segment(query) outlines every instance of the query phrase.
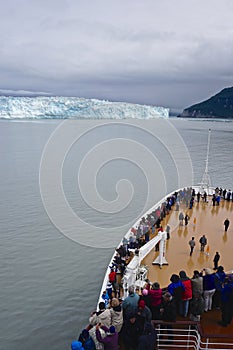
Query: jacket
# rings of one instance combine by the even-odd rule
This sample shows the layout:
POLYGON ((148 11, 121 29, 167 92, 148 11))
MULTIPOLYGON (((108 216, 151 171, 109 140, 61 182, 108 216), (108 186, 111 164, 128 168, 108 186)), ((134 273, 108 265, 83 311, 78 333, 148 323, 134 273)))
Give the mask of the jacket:
POLYGON ((110 309, 111 315, 111 325, 113 325, 118 333, 119 333, 122 327, 123 323, 123 313, 122 309, 120 305, 117 306, 110 309))
POLYGON ((182 280, 182 282, 184 286, 184 292, 183 290, 181 298, 183 301, 192 299, 192 287, 191 280, 189 279, 184 279, 186 280, 182 280))

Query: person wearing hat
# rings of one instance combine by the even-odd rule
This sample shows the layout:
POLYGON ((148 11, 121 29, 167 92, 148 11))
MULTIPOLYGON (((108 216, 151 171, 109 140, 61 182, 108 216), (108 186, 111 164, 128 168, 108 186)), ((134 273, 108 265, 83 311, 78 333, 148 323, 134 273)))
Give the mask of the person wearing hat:
POLYGON ((110 327, 111 323, 111 316, 110 309, 106 309, 105 303, 104 302, 100 302, 98 306, 99 306, 99 311, 96 311, 92 313, 89 319, 90 324, 93 326, 99 323, 101 323, 107 327, 110 327))
POLYGON ((113 298, 110 305, 111 320, 111 324, 115 327, 117 332, 119 333, 122 327, 123 323, 123 312, 122 307, 119 301, 119 299, 115 298, 113 298))
POLYGON ((98 341, 104 344, 104 349, 107 350, 118 350, 118 332, 116 332, 115 328, 112 324, 109 328, 100 324, 99 323, 96 327, 96 337, 98 341), (102 336, 99 329, 101 328, 105 331, 106 335, 107 336, 103 337, 102 336))
POLYGON ((76 340, 74 340, 73 342, 72 340, 71 346, 71 350, 84 350, 84 349, 81 342, 76 340))
POLYGON ((137 315, 142 318, 143 318, 145 324, 145 322, 151 322, 152 318, 152 313, 150 309, 146 305, 144 300, 142 299, 140 299, 138 303, 137 315))

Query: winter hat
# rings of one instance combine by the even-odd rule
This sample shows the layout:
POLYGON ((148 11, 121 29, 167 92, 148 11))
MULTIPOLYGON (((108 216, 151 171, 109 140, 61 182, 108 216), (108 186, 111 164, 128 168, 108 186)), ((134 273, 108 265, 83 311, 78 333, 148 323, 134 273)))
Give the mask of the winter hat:
POLYGON ((84 349, 81 342, 76 340, 74 341, 72 341, 71 346, 71 350, 79 350, 77 349, 81 350, 85 350, 84 349))
POLYGON ((143 300, 139 300, 138 305, 138 307, 144 309, 145 307, 145 301, 143 300))
POLYGON ((113 334, 115 333, 115 327, 114 326, 110 326, 109 331, 112 335, 113 334))
POLYGON ((100 302, 99 305, 99 310, 103 310, 107 307, 105 307, 105 303, 104 302, 100 302))

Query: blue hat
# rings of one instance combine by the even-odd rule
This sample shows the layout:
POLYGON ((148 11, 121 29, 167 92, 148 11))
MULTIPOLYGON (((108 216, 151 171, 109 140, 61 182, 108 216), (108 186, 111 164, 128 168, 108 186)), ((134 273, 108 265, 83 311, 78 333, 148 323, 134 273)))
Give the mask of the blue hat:
POLYGON ((114 332, 115 334, 115 327, 114 326, 110 326, 109 331, 109 332, 113 334, 114 332))
POLYGON ((74 341, 72 341, 71 346, 71 350, 79 350, 77 349, 81 350, 85 350, 84 349, 81 342, 76 340, 74 341))

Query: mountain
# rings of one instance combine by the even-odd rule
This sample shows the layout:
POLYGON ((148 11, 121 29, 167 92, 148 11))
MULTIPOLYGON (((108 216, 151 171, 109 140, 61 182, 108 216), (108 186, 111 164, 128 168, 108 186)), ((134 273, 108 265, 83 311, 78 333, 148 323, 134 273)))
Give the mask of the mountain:
POLYGON ((216 118, 229 119, 233 119, 233 87, 229 87, 224 89, 215 95, 208 99, 200 103, 191 106, 183 110, 183 112, 177 117, 198 118, 216 118))
POLYGON ((111 102, 103 100, 79 98, 75 97, 49 97, 45 96, 35 97, 0 96, 0 119, 129 119, 133 118, 138 119, 169 118, 169 109, 162 107, 151 106, 127 103, 119 102, 111 102))

